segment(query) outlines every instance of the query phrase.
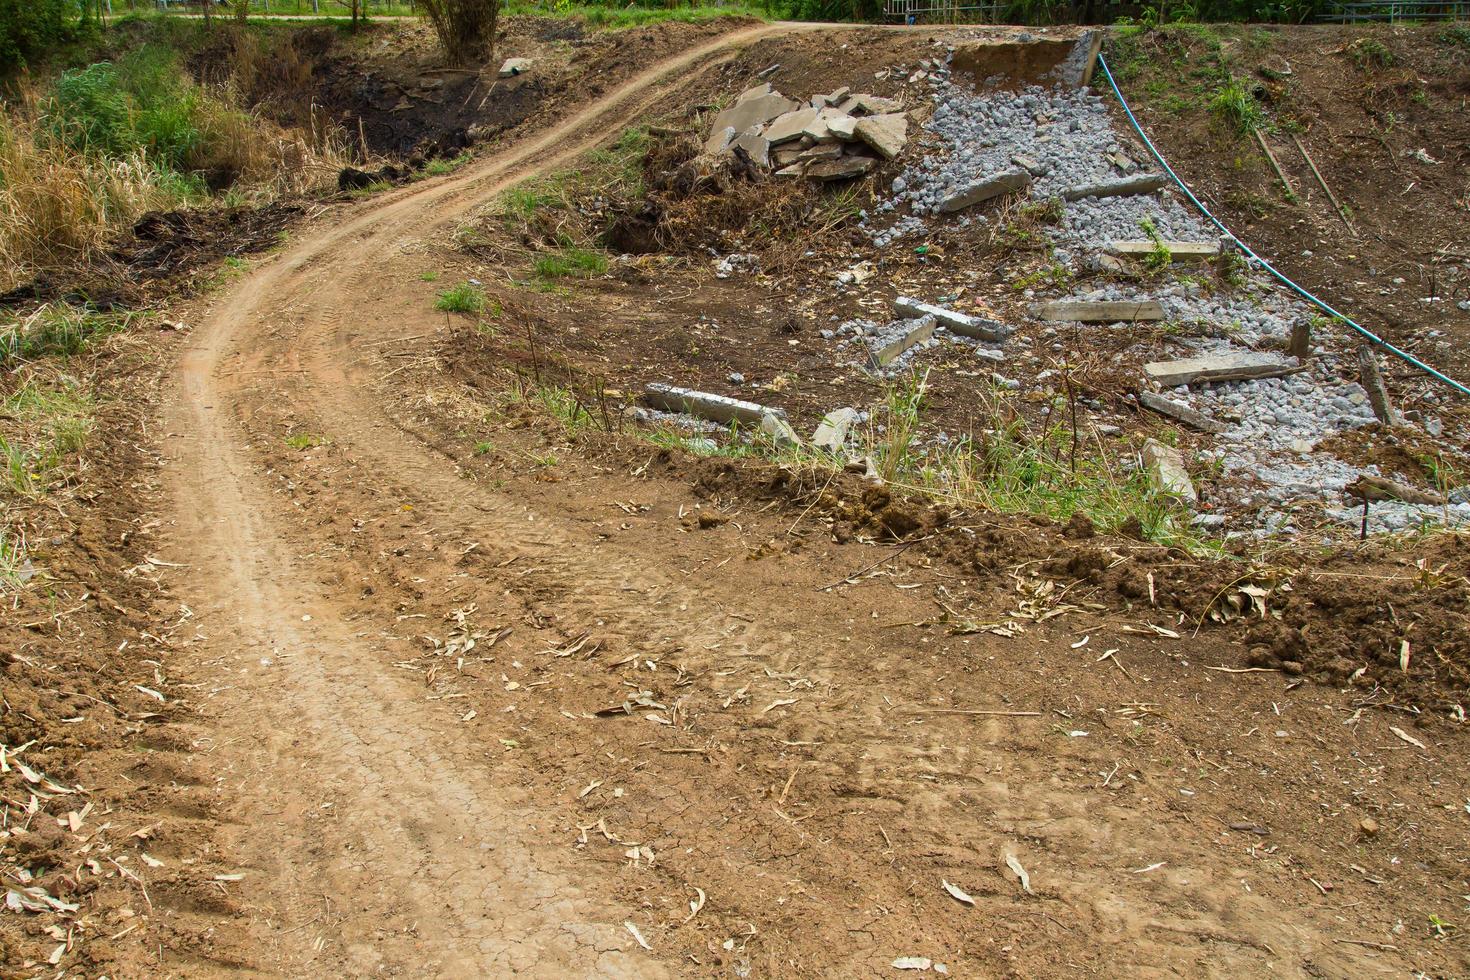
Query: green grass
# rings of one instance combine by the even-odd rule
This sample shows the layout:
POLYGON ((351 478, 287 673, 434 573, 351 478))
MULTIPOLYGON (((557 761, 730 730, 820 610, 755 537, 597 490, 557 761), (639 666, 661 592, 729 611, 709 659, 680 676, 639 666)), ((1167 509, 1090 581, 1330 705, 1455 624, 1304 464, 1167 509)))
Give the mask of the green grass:
POLYGON ((440 275, 437 271, 426 271, 419 276, 422 282, 433 283, 439 279, 440 275))
POLYGON ((322 446, 328 442, 325 438, 309 433, 297 433, 286 437, 285 442, 288 447, 297 451, 301 451, 322 446))
POLYGON ((477 315, 483 314, 488 309, 488 299, 482 287, 466 281, 439 293, 434 307, 439 311, 477 315))
POLYGON ((0 366, 10 366, 16 363, 48 357, 65 357, 77 354, 105 336, 125 329, 137 318, 137 314, 104 313, 59 303, 52 303, 23 318, 12 316, 0 318, 0 366))
POLYGON ((10 438, 0 437, 0 484, 11 493, 20 496, 32 496, 44 490, 58 467, 85 448, 94 426, 94 402, 81 382, 66 375, 46 379, 30 378, 0 402, 0 415, 17 430, 10 438))
POLYGON ((444 175, 454 172, 474 157, 471 152, 467 151, 453 158, 437 158, 429 161, 423 170, 427 175, 434 176, 444 175))
POLYGON ((16 590, 23 585, 23 573, 27 560, 24 538, 17 536, 11 529, 0 527, 0 589, 16 590))
POLYGON ((557 16, 581 21, 586 26, 598 29, 617 30, 665 22, 699 23, 726 17, 746 17, 766 19, 769 15, 760 8, 745 5, 676 7, 598 6, 557 2, 554 7, 522 3, 508 4, 502 8, 502 15, 545 16, 553 12, 557 16))
POLYGON ((1221 87, 1210 102, 1210 111, 1231 129, 1240 135, 1247 135, 1264 122, 1264 115, 1259 105, 1249 90, 1237 80, 1233 80, 1221 87))
POLYGON ((569 277, 586 278, 606 273, 608 266, 607 256, 600 252, 568 246, 556 253, 542 256, 536 259, 533 266, 536 276, 544 281, 553 281, 569 277))

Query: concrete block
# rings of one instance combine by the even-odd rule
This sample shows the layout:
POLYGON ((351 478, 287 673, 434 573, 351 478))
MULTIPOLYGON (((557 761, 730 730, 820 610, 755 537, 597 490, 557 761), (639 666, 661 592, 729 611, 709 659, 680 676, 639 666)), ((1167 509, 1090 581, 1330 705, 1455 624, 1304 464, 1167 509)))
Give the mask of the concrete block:
POLYGON ((840 453, 845 446, 851 429, 859 417, 858 411, 848 406, 828 413, 814 431, 811 441, 814 447, 833 453, 840 453))
POLYGON ((1174 387, 1224 381, 1244 380, 1285 376, 1303 370, 1294 358, 1288 361, 1269 356, 1248 353, 1206 356, 1163 362, 1150 362, 1144 365, 1144 372, 1148 378, 1163 387, 1174 387))
POLYGON ((1145 407, 1182 423, 1197 430, 1210 433, 1220 433, 1229 428, 1224 424, 1187 406, 1150 391, 1145 390, 1138 393, 1139 403, 1145 407))
POLYGON ((1074 201, 1090 197, 1098 198, 1114 196, 1127 196, 1154 193, 1162 189, 1168 183, 1167 178, 1162 175, 1141 175, 1115 180, 1077 186, 1062 192, 1062 198, 1066 201, 1074 201))
POLYGON ((1018 169, 992 176, 971 184, 948 196, 938 206, 938 210, 943 213, 953 213, 1002 195, 1022 191, 1030 186, 1032 178, 1028 172, 1018 169))
POLYGON ((955 334, 994 342, 1003 339, 1007 332, 1005 325, 993 320, 964 314, 908 297, 899 296, 894 302, 894 310, 900 315, 912 318, 932 316, 955 334))
POLYGON ((1156 321, 1164 319, 1164 311, 1157 301, 1076 301, 1060 300, 1045 303, 1040 306, 1038 312, 1041 319, 1051 321, 1097 323, 1156 321))
POLYGON ((766 415, 776 415, 784 418, 784 411, 741 400, 660 383, 651 383, 645 387, 644 400, 649 404, 664 411, 687 414, 725 424, 735 422, 758 427, 766 415))
POLYGON ((712 156, 723 152, 735 138, 737 131, 732 127, 727 126, 721 129, 716 129, 709 137, 704 145, 704 152, 712 156))
POLYGON ((858 115, 869 116, 902 111, 903 107, 901 103, 894 100, 863 93, 858 93, 850 96, 837 107, 842 111, 851 115, 858 115))
POLYGON ((801 151, 796 159, 804 161, 827 160, 839 158, 843 155, 842 144, 834 142, 818 143, 809 149, 801 151))
POLYGON ((886 367, 912 347, 931 338, 937 325, 937 319, 931 315, 915 321, 913 326, 906 334, 878 349, 871 352, 871 363, 874 370, 886 367))
POLYGON ((784 448, 802 446, 802 441, 788 422, 784 417, 768 412, 762 417, 759 428, 761 432, 771 439, 774 445, 784 448))
POLYGON ((1148 238, 1143 240, 1124 240, 1114 241, 1108 244, 1107 251, 1114 255, 1129 258, 1141 258, 1152 254, 1155 248, 1160 244, 1170 252, 1171 260, 1175 262, 1211 261, 1220 255, 1218 242, 1196 242, 1161 240, 1158 244, 1148 238))
POLYGON ((1158 490, 1193 505, 1198 503, 1198 496, 1181 455, 1175 448, 1163 444, 1153 439, 1147 439, 1142 450, 1142 457, 1153 484, 1158 490))
POLYGON ((845 141, 851 141, 856 138, 855 131, 860 119, 843 113, 838 113, 829 117, 827 121, 828 132, 832 136, 845 141))

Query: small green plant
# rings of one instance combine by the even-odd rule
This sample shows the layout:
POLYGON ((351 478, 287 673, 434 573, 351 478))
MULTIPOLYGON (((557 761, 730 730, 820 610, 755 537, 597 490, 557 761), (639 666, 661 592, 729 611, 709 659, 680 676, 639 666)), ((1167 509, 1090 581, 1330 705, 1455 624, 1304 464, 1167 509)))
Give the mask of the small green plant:
POLYGON ((127 328, 138 318, 136 314, 103 313, 59 303, 52 303, 41 307, 27 317, 0 318, 0 366, 51 356, 68 357, 79 353, 96 340, 127 328))
POLYGON ((1210 103, 1210 111, 1236 133, 1247 135, 1263 123, 1264 116, 1255 98, 1248 88, 1236 80, 1232 80, 1218 91, 1210 103))
POLYGON ((439 279, 440 275, 437 271, 426 271, 419 276, 422 282, 433 283, 439 279))
POLYGON ((487 308, 487 297, 482 287, 474 283, 466 281, 439 293, 434 307, 439 311, 475 315, 483 314, 487 308))
POLYGON ((1390 67, 1395 63, 1395 58, 1391 51, 1380 41, 1375 38, 1368 37, 1359 39, 1348 46, 1347 50, 1359 68, 1365 71, 1390 67))
POLYGON ((13 590, 20 588, 24 583, 24 570, 27 561, 24 537, 15 535, 9 528, 0 527, 0 589, 13 590))
POLYGON ((1173 260, 1172 253, 1159 234, 1155 224, 1150 217, 1146 216, 1138 221, 1141 228, 1152 242, 1152 247, 1145 257, 1144 262, 1146 268, 1155 273, 1161 273, 1171 265, 1173 260))
POLYGON ((326 444, 326 440, 319 436, 307 433, 298 433, 288 436, 285 440, 286 445, 293 450, 300 451, 318 447, 326 444))
POLYGON ((1453 23, 1442 28, 1435 37, 1442 44, 1470 49, 1470 24, 1460 23, 1453 23))
POLYGON ((472 159, 472 154, 466 151, 453 158, 437 158, 429 161, 425 168, 425 173, 431 176, 445 175, 453 172, 472 159))
POLYGON ((607 257, 602 253, 571 246, 566 246, 556 253, 542 256, 534 261, 534 270, 537 277, 544 281, 552 281, 569 277, 585 278, 606 273, 608 266, 607 257))
POLYGON ((484 456, 490 454, 494 449, 493 443, 487 441, 478 441, 474 444, 473 451, 474 456, 484 456))

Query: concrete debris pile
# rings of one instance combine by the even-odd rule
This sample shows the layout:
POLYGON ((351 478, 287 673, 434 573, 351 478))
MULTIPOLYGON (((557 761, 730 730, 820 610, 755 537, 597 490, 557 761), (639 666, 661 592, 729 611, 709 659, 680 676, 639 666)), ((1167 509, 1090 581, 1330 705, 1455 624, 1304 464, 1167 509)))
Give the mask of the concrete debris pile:
POLYGON ((742 154, 756 167, 772 170, 777 176, 805 178, 825 182, 857 178, 872 172, 883 161, 895 159, 908 141, 908 115, 897 101, 841 88, 802 102, 788 98, 766 82, 743 92, 735 102, 716 116, 703 150, 711 157, 742 154))

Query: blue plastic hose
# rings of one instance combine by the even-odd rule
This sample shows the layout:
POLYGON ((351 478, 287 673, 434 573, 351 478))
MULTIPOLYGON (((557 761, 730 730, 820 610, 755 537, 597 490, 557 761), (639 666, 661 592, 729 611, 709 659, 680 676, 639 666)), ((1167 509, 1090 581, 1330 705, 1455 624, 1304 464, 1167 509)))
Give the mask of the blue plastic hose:
POLYGON ((1366 339, 1464 395, 1470 395, 1470 388, 1439 371, 1373 333, 1284 275, 1231 232, 1192 192, 1171 167, 1141 127, 1115 80, 1103 55, 1098 53, 1098 62, 1130 124, 1155 159, 1188 199, 1201 213, 1247 256, 1288 288, 1334 318, 1344 323, 1366 339))

